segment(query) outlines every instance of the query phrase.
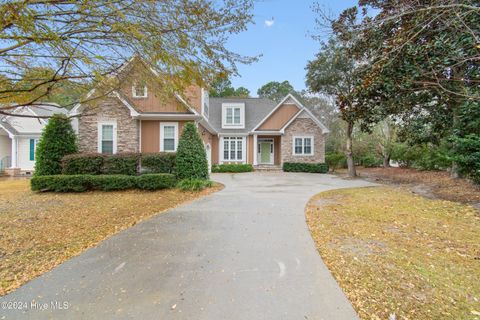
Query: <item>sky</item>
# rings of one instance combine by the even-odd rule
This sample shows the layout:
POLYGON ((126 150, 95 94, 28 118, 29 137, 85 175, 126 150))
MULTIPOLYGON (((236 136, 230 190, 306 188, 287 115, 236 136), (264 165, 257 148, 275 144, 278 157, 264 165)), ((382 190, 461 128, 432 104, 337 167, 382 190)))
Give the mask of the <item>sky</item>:
MULTIPOLYGON (((249 26, 248 30, 240 34, 232 36, 227 47, 237 53, 250 56, 262 55, 259 61, 250 65, 238 65, 240 77, 232 77, 232 83, 235 88, 242 86, 250 90, 251 96, 256 96, 258 88, 271 81, 280 81, 288 80, 296 90, 305 89, 305 67, 308 61, 313 59, 320 46, 318 41, 312 39, 311 35, 319 33, 315 28, 315 15, 311 7, 315 1, 336 16, 345 9, 356 4, 356 0, 260 0, 255 2, 254 15, 255 24, 249 26)), ((321 35, 327 37, 327 33, 321 35)))

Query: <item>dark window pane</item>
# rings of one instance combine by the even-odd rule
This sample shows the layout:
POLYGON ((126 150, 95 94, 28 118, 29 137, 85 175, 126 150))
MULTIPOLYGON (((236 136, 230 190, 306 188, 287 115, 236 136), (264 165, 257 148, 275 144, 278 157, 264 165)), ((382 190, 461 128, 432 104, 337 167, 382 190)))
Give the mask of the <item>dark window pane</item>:
POLYGON ((113 154, 113 141, 102 141, 102 147, 101 149, 103 154, 113 154))

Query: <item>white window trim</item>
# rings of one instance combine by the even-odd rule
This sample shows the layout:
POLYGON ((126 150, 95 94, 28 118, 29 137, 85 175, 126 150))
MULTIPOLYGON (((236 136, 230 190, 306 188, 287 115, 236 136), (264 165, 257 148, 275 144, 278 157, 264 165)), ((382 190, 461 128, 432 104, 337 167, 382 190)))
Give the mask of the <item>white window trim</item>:
POLYGON ((100 121, 99 123, 98 121, 97 132, 97 151, 98 153, 102 153, 102 126, 105 125, 112 125, 113 127, 113 154, 117 154, 117 122, 115 121, 100 121))
POLYGON ((209 92, 203 88, 201 89, 202 93, 201 104, 202 115, 204 115, 208 120, 209 116, 209 102, 210 98, 209 96, 209 92), (207 106, 207 108, 204 107, 207 106))
POLYGON ((246 136, 235 136, 231 135, 233 136, 223 136, 220 138, 219 159, 221 159, 221 162, 234 163, 246 163, 246 153, 247 149, 246 144, 246 136), (242 140, 242 159, 238 160, 234 160, 224 159, 224 138, 241 138, 242 140))
POLYGON ((313 156, 314 154, 314 136, 308 135, 304 135, 302 136, 293 136, 292 141, 292 154, 295 156, 313 156), (304 153, 303 154, 304 148, 304 139, 306 138, 310 138, 311 140, 311 153, 308 154, 304 153), (296 153, 295 148, 295 139, 298 139, 296 138, 301 138, 302 140, 302 153, 296 153))
POLYGON ((178 134, 178 122, 160 122, 160 152, 176 152, 177 150, 179 137, 178 134), (163 131, 165 126, 173 126, 174 128, 174 135, 175 139, 174 144, 174 150, 172 151, 170 150, 166 151, 164 150, 163 131))
POLYGON ((144 87, 144 91, 145 95, 141 96, 142 95, 137 95, 136 88, 135 89, 136 84, 134 83, 132 86, 132 94, 133 98, 147 98, 148 96, 148 88, 145 84, 144 87))
MULTIPOLYGON (((222 106, 222 128, 225 129, 244 129, 245 127, 245 104, 243 103, 223 103, 222 106), (228 108, 240 108, 240 124, 227 124, 226 120, 227 118, 227 112, 226 112, 228 108)), ((234 117, 233 113, 231 117, 234 117)))

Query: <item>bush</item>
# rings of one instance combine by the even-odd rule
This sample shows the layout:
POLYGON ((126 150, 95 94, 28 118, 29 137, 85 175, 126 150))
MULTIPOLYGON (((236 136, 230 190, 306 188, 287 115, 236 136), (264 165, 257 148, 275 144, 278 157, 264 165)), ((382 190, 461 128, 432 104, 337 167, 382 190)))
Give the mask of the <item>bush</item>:
POLYGON ((455 140, 455 150, 457 153, 455 156, 455 161, 457 162, 459 169, 459 173, 468 177, 472 179, 476 184, 480 184, 480 135, 471 134, 463 137, 457 137, 455 140))
POLYGON ((328 165, 325 163, 297 163, 285 162, 283 165, 283 171, 288 172, 299 172, 318 173, 327 173, 329 169, 328 165))
POLYGON ((31 187, 32 191, 74 192, 82 192, 90 190, 99 190, 108 191, 132 189, 137 188, 147 190, 156 190, 174 187, 176 182, 174 174, 147 174, 142 176, 122 175, 62 175, 40 176, 34 176, 31 180, 31 187))
POLYGON ((252 165, 250 164, 214 164, 216 165, 212 165, 212 172, 223 173, 234 173, 247 172, 251 172, 254 170, 252 165))
POLYGON ((145 190, 156 190, 170 188, 174 187, 176 182, 175 176, 172 174, 144 174, 137 177, 136 180, 136 184, 137 188, 145 190))
POLYGON ((383 160, 376 156, 372 154, 367 154, 365 155, 359 159, 358 163, 363 166, 366 167, 378 167, 382 165, 383 165, 383 160))
POLYGON ((113 155, 105 156, 104 160, 103 173, 106 174, 134 175, 136 175, 138 171, 140 155, 136 153, 125 153, 123 154, 117 154, 113 155))
POLYGON ((66 192, 83 192, 92 189, 93 185, 92 178, 94 176, 88 175, 58 175, 42 176, 34 175, 31 180, 31 187, 32 191, 43 191, 66 192))
POLYGON ((74 154, 63 157, 62 162, 62 174, 71 175, 85 174, 98 175, 102 173, 104 161, 104 155, 96 153, 91 154, 74 154))
POLYGON ((93 189, 105 191, 114 191, 132 189, 136 187, 136 176, 126 175, 98 175, 94 176, 91 176, 92 188, 93 189))
POLYGON ((51 175, 60 174, 62 170, 61 161, 65 155, 75 153, 77 152, 76 135, 67 116, 60 114, 56 114, 51 118, 50 118, 42 133, 42 135, 36 149, 35 158, 35 175, 51 175))
POLYGON ((176 153, 151 153, 147 154, 141 154, 141 167, 145 172, 150 173, 175 173, 176 159, 176 153))
POLYGON ((208 187, 212 187, 214 183, 210 180, 198 179, 185 179, 180 181, 177 185, 177 187, 183 191, 200 191, 208 187))
POLYGON ((346 167, 346 158, 345 154, 335 152, 337 153, 329 153, 325 155, 325 159, 327 164, 332 171, 333 172, 337 169, 341 167, 346 167))
POLYGON ((176 167, 176 175, 179 180, 188 179, 209 179, 208 164, 205 150, 201 139, 194 124, 190 122, 185 124, 184 129, 177 148, 176 167))

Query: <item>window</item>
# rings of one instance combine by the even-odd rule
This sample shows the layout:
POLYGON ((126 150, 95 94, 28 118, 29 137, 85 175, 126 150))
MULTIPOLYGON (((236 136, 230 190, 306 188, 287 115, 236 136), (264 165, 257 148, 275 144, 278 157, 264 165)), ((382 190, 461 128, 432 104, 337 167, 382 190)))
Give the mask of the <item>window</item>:
POLYGON ((134 98, 145 98, 148 96, 147 87, 144 83, 135 84, 132 86, 132 94, 134 98))
POLYGON ((293 137, 293 154, 296 155, 313 155, 313 137, 293 137))
POLYGON ((209 115, 209 95, 208 91, 204 90, 203 91, 203 112, 204 114, 208 119, 209 115))
POLYGON ((160 151, 165 152, 175 152, 177 148, 178 142, 178 123, 174 123, 164 122, 160 124, 160 151))
POLYGON ((226 161, 243 161, 244 147, 244 138, 242 137, 223 137, 223 160, 226 161))
POLYGON ((38 143, 38 139, 29 139, 29 159, 30 161, 34 161, 35 160, 35 156, 36 148, 38 143))
POLYGON ((222 122, 222 128, 233 128, 237 129, 240 128, 244 128, 245 110, 245 105, 242 103, 230 103, 222 105, 222 115, 223 113, 222 122))
POLYGON ((103 122, 99 123, 98 132, 99 137, 98 138, 98 152, 104 154, 112 154, 116 153, 116 122, 103 122))

